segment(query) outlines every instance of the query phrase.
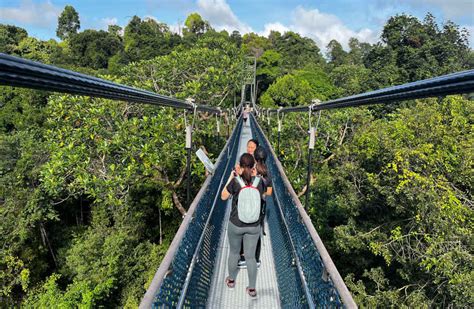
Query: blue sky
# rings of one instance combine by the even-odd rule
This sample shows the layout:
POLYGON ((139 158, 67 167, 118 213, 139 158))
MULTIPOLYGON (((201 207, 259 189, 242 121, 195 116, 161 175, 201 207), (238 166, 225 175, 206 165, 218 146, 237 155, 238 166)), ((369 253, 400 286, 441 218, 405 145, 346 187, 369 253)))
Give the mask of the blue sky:
MULTIPOLYGON (((429 12, 433 13, 440 24, 448 20, 452 21, 474 33, 474 0, 317 0, 302 0, 298 1, 290 0, 177 0, 116 0, 112 1, 100 0, 63 1, 59 0, 0 0, 0 23, 7 23, 23 27, 33 36, 43 39, 56 38, 55 33, 58 15, 67 4, 74 6, 80 15, 81 29, 106 29, 108 24, 112 23, 124 26, 133 15, 154 18, 169 25, 177 32, 189 13, 198 12, 217 29, 238 30, 242 33, 253 32, 265 35, 271 30, 287 31, 291 30, 314 39, 322 50, 331 39, 338 39, 346 48, 349 37, 356 37, 361 40, 373 43, 377 41, 384 24, 389 17, 399 13, 408 13, 421 19, 429 12)), ((473 46, 474 36, 471 34, 471 47, 473 46)))

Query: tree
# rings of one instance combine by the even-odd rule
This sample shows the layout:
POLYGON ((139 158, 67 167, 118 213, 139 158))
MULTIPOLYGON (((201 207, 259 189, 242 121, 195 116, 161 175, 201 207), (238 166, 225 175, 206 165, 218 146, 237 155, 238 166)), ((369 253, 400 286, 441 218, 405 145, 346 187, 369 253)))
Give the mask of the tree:
POLYGON ((122 35, 122 29, 123 31, 122 27, 121 27, 117 25, 109 25, 108 28, 108 32, 115 35, 120 36, 122 35))
POLYGON ((371 71, 363 66, 349 65, 340 65, 333 70, 330 74, 332 80, 335 86, 340 87, 342 96, 347 96, 362 93, 370 90, 370 83, 369 83, 371 71))
POLYGON ((282 57, 279 53, 274 50, 267 50, 258 58, 257 63, 257 68, 256 77, 258 84, 259 91, 265 91, 277 78, 283 74, 282 65, 282 57))
MULTIPOLYGON (((435 18, 429 13, 423 22, 422 22, 415 17, 407 15, 398 15, 390 18, 384 27, 381 38, 386 45, 380 45, 369 53, 365 62, 367 67, 372 67, 372 61, 384 64, 383 61, 377 61, 380 55, 391 58, 387 65, 396 67, 400 78, 400 82, 408 82, 423 79, 461 70, 466 69, 469 57, 469 49, 466 31, 460 30, 458 26, 449 21, 445 24, 441 30, 437 26, 435 18)), ((374 73, 379 72, 374 69, 374 73)))
POLYGON ((242 37, 239 31, 235 30, 234 30, 230 36, 231 41, 233 41, 240 49, 242 42, 242 37))
POLYGON ((261 98, 262 106, 267 107, 271 107, 273 108, 277 106, 286 107, 300 105, 308 105, 314 97, 313 96, 311 88, 308 82, 304 80, 298 80, 294 75, 288 74, 277 79, 275 83, 271 85, 261 98))
POLYGON ((97 31, 88 29, 72 37, 69 41, 72 55, 76 63, 81 66, 97 69, 104 69, 108 67, 108 62, 111 57, 120 51, 122 47, 121 40, 115 35, 102 30, 97 31))
POLYGON ((372 48, 372 45, 368 43, 361 42, 360 43, 358 39, 354 38, 350 38, 349 41, 349 46, 350 50, 348 54, 348 60, 349 64, 357 65, 361 65, 364 63, 364 59, 365 59, 372 48))
POLYGON ((205 35, 191 49, 184 47, 178 48, 167 55, 141 62, 135 66, 126 67, 128 80, 132 85, 139 81, 148 89, 159 93, 184 99, 191 97, 197 101, 216 106, 230 106, 230 95, 235 89, 239 90, 244 68, 244 60, 241 52, 232 42, 219 36, 209 36, 205 35))
POLYGON ((299 34, 289 31, 280 36, 275 33, 272 37, 274 49, 283 55, 283 64, 285 69, 289 72, 296 69, 301 69, 309 64, 325 65, 325 62, 316 43, 311 38, 301 37, 299 34))
POLYGON ((58 24, 56 34, 60 39, 65 40, 70 38, 77 33, 80 28, 80 23, 79 16, 76 10, 71 5, 66 5, 63 11, 58 18, 58 24))
POLYGON ((29 35, 25 29, 11 25, 0 24, 0 52, 10 54, 14 53, 14 51, 21 40, 25 39, 29 35))
POLYGON ((337 91, 330 79, 322 69, 315 65, 309 65, 301 70, 293 71, 293 74, 287 74, 277 79, 262 96, 261 99, 262 105, 266 107, 307 105, 311 104, 313 99, 325 100, 335 95, 337 91))
POLYGON ((243 36, 242 45, 242 49, 245 54, 253 56, 257 58, 259 58, 264 52, 266 50, 271 48, 271 44, 268 39, 264 37, 252 32, 253 33, 248 33, 243 36))
POLYGON ((199 37, 211 29, 211 27, 208 21, 203 20, 201 16, 197 13, 192 13, 186 18, 185 25, 183 32, 184 37, 193 36, 199 37))
POLYGON ((132 61, 146 60, 158 56, 167 54, 177 45, 181 42, 181 38, 176 34, 171 32, 166 24, 160 23, 153 19, 149 18, 142 20, 137 16, 134 16, 126 27, 125 27, 123 40, 125 52, 128 58, 132 61))
POLYGON ((336 40, 332 40, 328 43, 327 48, 327 56, 331 64, 336 67, 340 65, 345 64, 347 63, 348 57, 347 52, 344 51, 341 44, 337 41, 336 40))

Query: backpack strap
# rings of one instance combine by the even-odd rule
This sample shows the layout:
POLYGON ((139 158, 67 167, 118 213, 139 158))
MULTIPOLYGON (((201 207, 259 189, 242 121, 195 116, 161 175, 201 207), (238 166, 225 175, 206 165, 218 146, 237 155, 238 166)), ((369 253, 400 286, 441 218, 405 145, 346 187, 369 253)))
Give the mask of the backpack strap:
POLYGON ((242 188, 246 186, 244 182, 240 176, 236 176, 235 178, 241 187, 242 188))
POLYGON ((252 184, 253 187, 257 188, 260 181, 260 177, 258 176, 257 175, 254 179, 253 183, 252 184))

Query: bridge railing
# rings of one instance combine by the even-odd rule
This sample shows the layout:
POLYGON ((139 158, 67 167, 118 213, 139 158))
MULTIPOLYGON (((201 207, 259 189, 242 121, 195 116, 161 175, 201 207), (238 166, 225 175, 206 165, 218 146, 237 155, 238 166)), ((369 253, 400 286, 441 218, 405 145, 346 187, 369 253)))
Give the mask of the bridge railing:
POLYGON ((156 273, 141 303, 139 308, 164 308, 185 306, 190 307, 205 307, 212 277, 214 262, 217 252, 212 247, 219 242, 225 209, 221 204, 220 193, 225 181, 224 176, 229 174, 238 151, 240 134, 242 126, 242 119, 239 120, 231 136, 228 140, 217 160, 214 174, 208 177, 192 203, 167 252, 156 273))
POLYGON ((284 172, 283 168, 262 130, 252 114, 251 121, 254 135, 268 152, 267 166, 272 176, 275 207, 267 206, 268 211, 280 212, 280 214, 269 214, 269 225, 275 224, 275 229, 271 227, 272 235, 272 243, 281 300, 283 306, 298 307, 328 307, 335 308, 342 307, 353 308, 357 307, 351 295, 305 210, 297 196, 284 172), (294 277, 299 276, 299 286, 294 285, 290 279, 294 277), (293 256, 282 256, 291 252, 293 256), (282 231, 283 235, 273 233, 282 231))

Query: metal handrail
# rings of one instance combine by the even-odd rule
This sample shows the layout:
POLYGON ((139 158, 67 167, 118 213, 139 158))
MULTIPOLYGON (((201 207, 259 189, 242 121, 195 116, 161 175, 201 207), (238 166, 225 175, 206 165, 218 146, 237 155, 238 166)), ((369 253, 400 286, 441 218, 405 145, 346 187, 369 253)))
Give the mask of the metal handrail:
MULTIPOLYGON (((194 214, 201 198, 207 191, 211 180, 214 175, 209 175, 191 204, 182 222, 171 243, 158 269, 139 306, 140 309, 151 308, 155 297, 159 288, 164 280, 179 247, 188 227, 193 219, 194 214)), ((227 160, 227 152, 232 138, 229 137, 215 164, 216 167, 223 160, 225 155, 227 160)), ((232 134, 233 136, 234 131, 238 129, 236 125, 232 134)))
MULTIPOLYGON (((262 137, 269 146, 269 150, 275 159, 275 163, 278 169, 280 176, 283 181, 297 208, 302 221, 306 227, 321 257, 322 262, 330 277, 344 305, 348 308, 358 308, 352 297, 329 254, 316 230, 315 229, 310 218, 304 209, 287 177, 279 160, 266 136, 262 133, 262 137)), ((260 126, 253 115, 251 115, 257 129, 263 132, 260 126)))
POLYGON ((0 53, 0 85, 20 87, 82 95, 147 104, 166 106, 194 111, 194 107, 198 111, 206 112, 220 115, 223 111, 219 108, 198 104, 194 104, 178 99, 162 95, 149 91, 128 86, 116 83, 103 79, 80 73, 5 54, 0 53))

